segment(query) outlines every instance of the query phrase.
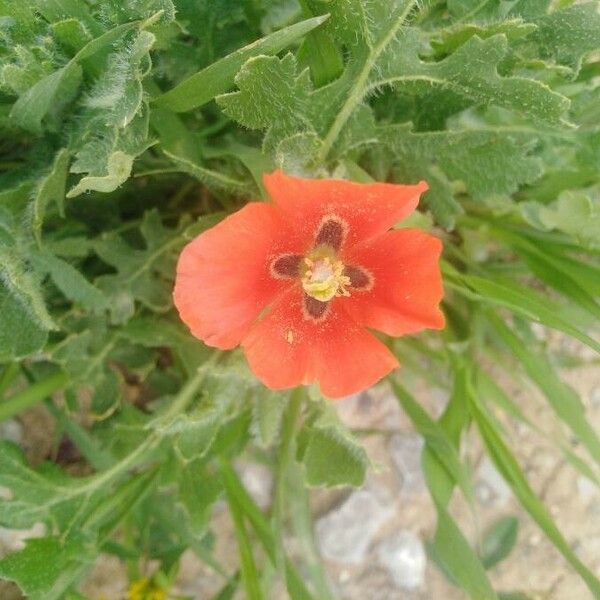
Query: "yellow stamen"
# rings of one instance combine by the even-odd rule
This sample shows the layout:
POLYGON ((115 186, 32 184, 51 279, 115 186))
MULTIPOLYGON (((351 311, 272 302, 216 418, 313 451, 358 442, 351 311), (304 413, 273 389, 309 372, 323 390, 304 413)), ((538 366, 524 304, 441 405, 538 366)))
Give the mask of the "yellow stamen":
POLYGON ((347 289, 351 282, 349 277, 344 275, 344 264, 339 260, 330 256, 316 256, 312 258, 305 258, 304 260, 306 267, 302 279, 302 285, 306 294, 322 302, 326 302, 337 296, 348 296, 350 295, 347 289))

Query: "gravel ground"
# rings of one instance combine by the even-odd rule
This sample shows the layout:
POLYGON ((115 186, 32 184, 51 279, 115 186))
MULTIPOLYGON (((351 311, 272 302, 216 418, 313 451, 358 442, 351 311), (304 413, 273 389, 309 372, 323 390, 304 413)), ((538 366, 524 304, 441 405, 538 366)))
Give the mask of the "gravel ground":
MULTIPOLYGON (((386 432, 363 438, 371 458, 378 466, 362 490, 313 491, 311 497, 316 533, 335 597, 346 600, 449 600, 465 598, 464 594, 452 586, 427 558, 424 543, 435 531, 435 513, 424 484, 419 462, 422 443, 386 386, 381 386, 336 403, 343 422, 354 428, 376 428, 386 432)), ((450 509, 470 538, 503 515, 517 515, 520 525, 517 545, 509 557, 489 572, 498 591, 522 591, 535 600, 586 600, 593 597, 514 499, 473 435, 465 442, 465 457, 474 467, 476 475, 476 515, 455 497, 450 509)), ((541 495, 573 549, 600 576, 600 491, 566 464, 560 452, 545 439, 509 420, 504 422, 513 449, 537 493, 541 495)), ((42 409, 34 409, 18 420, 1 424, 0 437, 21 443, 34 463, 47 451, 49 418, 42 409)), ((92 600, 119 600, 125 597, 126 578, 121 566, 111 557, 101 557, 81 589, 92 600)), ((189 552, 184 555, 176 592, 200 600, 210 597, 223 582, 189 552)), ((600 368, 588 365, 563 372, 564 377, 580 394, 593 427, 600 430, 600 368)), ((535 390, 506 386, 515 401, 546 431, 556 432, 556 419, 535 390)), ((237 550, 229 516, 223 504, 217 504, 213 518, 215 530, 219 532, 216 552, 220 560, 233 568, 236 564, 237 550)), ((238 466, 244 482, 262 508, 269 506, 271 483, 269 471, 260 465, 246 462, 238 466)), ((0 528, 0 553, 16 549, 27 535, 40 535, 39 527, 25 533, 0 528)), ((421 389, 419 399, 435 416, 442 411, 448 396, 440 389, 421 389)), ((0 585, 1 600, 16 600, 20 596, 9 587, 0 585)), ((589 355, 560 337, 555 342, 585 358, 589 355)), ((273 592, 273 599, 286 598, 283 592, 273 592)), ((289 550, 294 553, 294 540, 289 540, 289 550)))

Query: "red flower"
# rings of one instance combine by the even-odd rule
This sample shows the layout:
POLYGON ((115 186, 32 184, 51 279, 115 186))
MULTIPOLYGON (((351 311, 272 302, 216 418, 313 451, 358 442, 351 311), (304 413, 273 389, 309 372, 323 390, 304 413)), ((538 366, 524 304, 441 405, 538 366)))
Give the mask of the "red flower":
POLYGON ((209 345, 228 350, 241 344, 253 373, 271 389, 282 389, 318 381, 324 395, 335 399, 369 387, 399 365, 393 353, 367 329, 374 329, 395 337, 428 328, 443 329, 444 318, 438 306, 443 294, 438 261, 442 245, 437 238, 415 229, 387 230, 415 210, 420 195, 428 188, 424 181, 416 185, 362 184, 339 180, 315 180, 295 178, 278 171, 264 176, 264 183, 275 203, 252 202, 185 246, 178 262, 174 298, 179 314, 194 335, 209 345))

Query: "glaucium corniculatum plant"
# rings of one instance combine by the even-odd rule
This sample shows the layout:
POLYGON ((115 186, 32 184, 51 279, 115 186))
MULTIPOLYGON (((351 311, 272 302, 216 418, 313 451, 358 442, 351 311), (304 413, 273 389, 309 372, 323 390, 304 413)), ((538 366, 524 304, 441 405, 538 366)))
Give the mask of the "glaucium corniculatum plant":
MULTIPOLYGON (((376 401, 400 407, 424 441, 421 470, 438 520, 423 527, 431 570, 424 592, 486 600, 529 597, 534 586, 573 598, 600 597, 600 586, 588 540, 598 533, 591 518, 585 535, 573 524, 585 509, 577 493, 560 495, 562 476, 586 481, 596 499, 600 464, 599 415, 579 375, 577 391, 564 377, 597 361, 600 282, 600 12, 597 0, 0 0, 0 421, 0 525, 31 537, 2 550, 0 597, 16 594, 15 585, 31 600, 96 598, 91 569, 108 554, 113 558, 122 596, 137 600, 181 597, 181 558, 205 565, 200 597, 290 598, 324 600, 352 595, 344 583, 331 585, 314 536, 308 501, 312 487, 362 486, 371 466, 364 444, 394 435, 401 423, 376 421, 376 401), (474 492, 482 452, 515 496, 505 515, 491 515, 474 492), (260 508, 241 482, 244 465, 256 460, 272 471, 274 482, 270 507, 260 508), (365 423, 351 429, 338 418, 344 403, 330 401, 380 383, 363 395, 365 423), (211 517, 224 500, 239 552, 218 553, 219 544, 230 537, 211 517), (519 529, 537 526, 548 540, 525 557, 519 529), (542 447, 557 467, 532 478, 530 448, 542 447), (435 388, 449 401, 433 408, 425 391, 435 388), (563 510, 550 513, 558 494, 563 510), (283 539, 295 537, 294 553, 283 539)), ((350 579, 363 596, 372 592, 359 577, 350 579)))

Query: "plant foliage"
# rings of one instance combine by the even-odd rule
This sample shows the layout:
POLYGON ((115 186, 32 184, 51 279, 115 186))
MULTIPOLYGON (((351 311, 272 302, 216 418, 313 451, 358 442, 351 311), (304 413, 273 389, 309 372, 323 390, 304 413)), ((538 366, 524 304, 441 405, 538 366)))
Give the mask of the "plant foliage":
MULTIPOLYGON (((520 503, 597 598, 600 581, 578 557, 525 476, 500 424, 507 415, 545 436, 497 383, 498 369, 536 386, 554 412, 562 438, 554 441, 572 467, 598 484, 600 442, 576 393, 558 376, 553 350, 533 335, 533 323, 564 332, 597 351, 600 283, 600 8, 597 1, 547 0, 125 0, 0 0, 0 417, 6 419, 44 401, 61 435, 75 443, 87 475, 70 475, 51 455, 43 465, 30 466, 19 448, 6 441, 0 447, 1 525, 19 529, 43 523, 46 533, 0 561, 0 577, 14 581, 31 600, 70 598, 100 553, 113 553, 132 568, 142 559, 155 559, 165 587, 174 579, 181 554, 188 549, 219 570, 211 555, 210 508, 222 497, 228 502, 240 549, 240 572, 224 574, 223 598, 241 588, 249 599, 270 597, 264 570, 278 573, 291 598, 328 598, 329 592, 320 568, 312 564, 307 581, 285 554, 282 537, 287 495, 307 486, 362 485, 370 465, 366 452, 317 392, 272 393, 259 386, 236 354, 217 355, 190 336, 174 314, 171 298, 176 256, 185 243, 250 199, 264 196, 260 175, 279 166, 292 174, 429 184, 419 223, 443 238, 447 325, 444 333, 393 343, 405 370, 392 383, 399 402, 426 441, 422 464, 439 519, 430 553, 451 580, 477 599, 498 598, 486 570, 507 556, 515 542, 518 522, 503 519, 483 536, 479 554, 454 520, 448 501, 456 493, 473 503, 471 468, 461 461, 461 436, 472 429, 520 503), (260 452, 276 470, 275 509, 268 520, 244 489, 231 463, 248 447, 260 452), (409 386, 432 361, 452 394, 445 412, 437 422, 419 404, 409 386), (583 453, 570 449, 567 434, 580 443, 583 453)), ((309 548, 312 544, 309 524, 303 530, 309 548)))

